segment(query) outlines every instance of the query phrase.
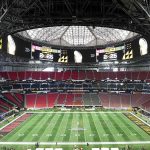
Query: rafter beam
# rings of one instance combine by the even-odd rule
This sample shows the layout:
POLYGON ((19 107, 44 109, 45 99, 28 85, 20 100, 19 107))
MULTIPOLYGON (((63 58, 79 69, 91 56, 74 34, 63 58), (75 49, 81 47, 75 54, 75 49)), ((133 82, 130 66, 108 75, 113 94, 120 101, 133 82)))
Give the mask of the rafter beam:
POLYGON ((70 26, 68 26, 61 35, 60 38, 61 39, 67 31, 68 30, 70 26))
MULTIPOLYGON (((38 0, 38 1, 40 5, 40 9, 44 12, 46 13, 46 9, 41 1, 42 0, 38 0)), ((38 5, 38 4, 37 3, 37 5, 38 5)))
POLYGON ((85 0, 82 6, 82 11, 84 12, 89 5, 90 1, 89 3, 89 0, 85 0))
POLYGON ((6 9, 2 8, 1 10, 0 21, 1 22, 3 18, 4 18, 8 11, 7 7, 6 9))
POLYGON ((143 9, 143 11, 148 17, 150 20, 150 14, 139 1, 135 0, 137 1, 134 1, 135 5, 137 5, 142 11, 143 9))
POLYGON ((9 10, 12 6, 13 4, 16 0, 12 0, 8 2, 7 0, 2 0, 4 1, 1 1, 0 16, 0 21, 2 21, 5 17, 7 14, 9 10))
POLYGON ((23 15, 28 12, 32 7, 33 9, 34 4, 35 6, 36 4, 39 0, 31 0, 31 2, 27 4, 26 2, 27 9, 25 11, 21 12, 21 15, 23 15))
MULTIPOLYGON (((139 17, 134 16, 134 12, 130 11, 124 4, 121 0, 112 0, 116 3, 116 5, 117 3, 120 8, 121 9, 131 18, 134 23, 135 28, 141 28, 142 31, 144 31, 144 34, 150 34, 150 30, 146 29, 145 28, 142 23, 138 18, 139 17)), ((146 21, 146 18, 145 19, 146 21)))
POLYGON ((69 1, 68 0, 64 0, 64 2, 71 16, 73 16, 73 9, 69 1))
MULTIPOLYGON (((95 34, 89 26, 87 26, 88 29, 95 38, 97 42, 97 38, 95 34)), ((93 28, 94 28, 94 27, 93 26, 93 28)))

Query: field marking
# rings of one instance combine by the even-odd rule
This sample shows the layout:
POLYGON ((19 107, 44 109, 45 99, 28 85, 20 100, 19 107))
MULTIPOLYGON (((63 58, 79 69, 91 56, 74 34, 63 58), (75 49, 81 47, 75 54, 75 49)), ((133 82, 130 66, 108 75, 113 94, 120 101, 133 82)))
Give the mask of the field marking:
MULTIPOLYGON (((128 144, 128 145, 143 144, 150 144, 150 141, 132 141, 128 142, 38 142, 40 146, 41 145, 57 145, 55 144, 60 145, 87 145, 87 143, 90 145, 123 145, 128 144)), ((37 142, 0 142, 0 145, 33 145, 37 144, 37 142)))
POLYGON ((85 114, 89 113, 98 114, 120 114, 125 112, 85 112, 86 111, 82 112, 64 112, 58 111, 60 112, 26 112, 28 115, 28 113, 39 114, 60 114, 67 113, 71 114, 69 113, 76 114, 82 114, 80 113, 84 114, 85 113, 85 114))
POLYGON ((150 124, 149 124, 137 116, 131 112, 130 114, 132 115, 141 121, 145 124, 150 127, 150 124))
POLYGON ((5 127, 9 125, 21 117, 27 113, 25 111, 24 113, 13 120, 7 124, 5 125, 1 128, 0 127, 0 131, 5 128, 5 127))

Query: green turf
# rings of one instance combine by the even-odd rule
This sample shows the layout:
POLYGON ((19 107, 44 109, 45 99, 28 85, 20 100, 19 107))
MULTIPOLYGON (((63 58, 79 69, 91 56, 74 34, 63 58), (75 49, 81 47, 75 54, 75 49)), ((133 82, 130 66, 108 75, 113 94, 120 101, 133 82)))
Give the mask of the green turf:
POLYGON ((1 139, 1 141, 8 142, 30 142, 34 141, 43 142, 111 142, 134 141, 150 141, 150 135, 149 135, 144 131, 132 122, 121 113, 97 113, 99 112, 93 113, 65 113, 61 112, 59 113, 56 112, 52 113, 43 113, 45 114, 40 113, 34 114, 26 121, 10 133, 5 136, 1 139))

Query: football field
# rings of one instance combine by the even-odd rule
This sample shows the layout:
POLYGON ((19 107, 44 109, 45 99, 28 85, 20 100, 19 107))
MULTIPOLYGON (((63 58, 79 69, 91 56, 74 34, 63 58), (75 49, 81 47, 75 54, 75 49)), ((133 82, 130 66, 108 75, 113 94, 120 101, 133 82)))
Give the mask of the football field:
POLYGON ((11 132, 4 136, 0 141, 1 142, 16 142, 20 143, 29 142, 46 142, 48 145, 48 142, 53 143, 60 142, 63 144, 67 144, 77 142, 83 143, 90 142, 100 143, 101 142, 107 142, 108 144, 112 142, 139 142, 144 141, 142 142, 150 141, 150 135, 143 130, 130 120, 122 113, 114 112, 38 112, 32 114, 28 119, 15 129, 11 132))

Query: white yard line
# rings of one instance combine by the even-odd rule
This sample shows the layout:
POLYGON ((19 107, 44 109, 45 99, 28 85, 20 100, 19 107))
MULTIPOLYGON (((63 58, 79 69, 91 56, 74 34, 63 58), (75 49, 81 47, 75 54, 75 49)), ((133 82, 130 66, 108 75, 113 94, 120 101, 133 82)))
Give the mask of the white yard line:
POLYGON ((150 128, 150 124, 149 124, 137 116, 131 112, 130 114, 131 114, 141 121, 145 124, 149 126, 150 128))
POLYGON ((67 113, 78 114, 82 113, 82 114, 86 113, 85 114, 89 113, 100 114, 115 114, 119 113, 119 114, 124 112, 65 112, 61 111, 59 112, 25 112, 27 113, 40 114, 52 114, 53 113, 58 114, 67 113))
MULTIPOLYGON (((87 143, 90 145, 120 145, 131 144, 135 145, 133 144, 150 144, 150 141, 132 141, 130 142, 56 142, 58 143, 54 142, 39 142, 38 141, 39 145, 57 145, 55 144, 60 145, 87 145, 87 143)), ((0 142, 0 145, 35 145, 37 142, 0 142)))
POLYGON ((1 130, 15 121, 21 117, 26 114, 26 112, 24 113, 13 120, 1 128, 0 129, 1 130))

